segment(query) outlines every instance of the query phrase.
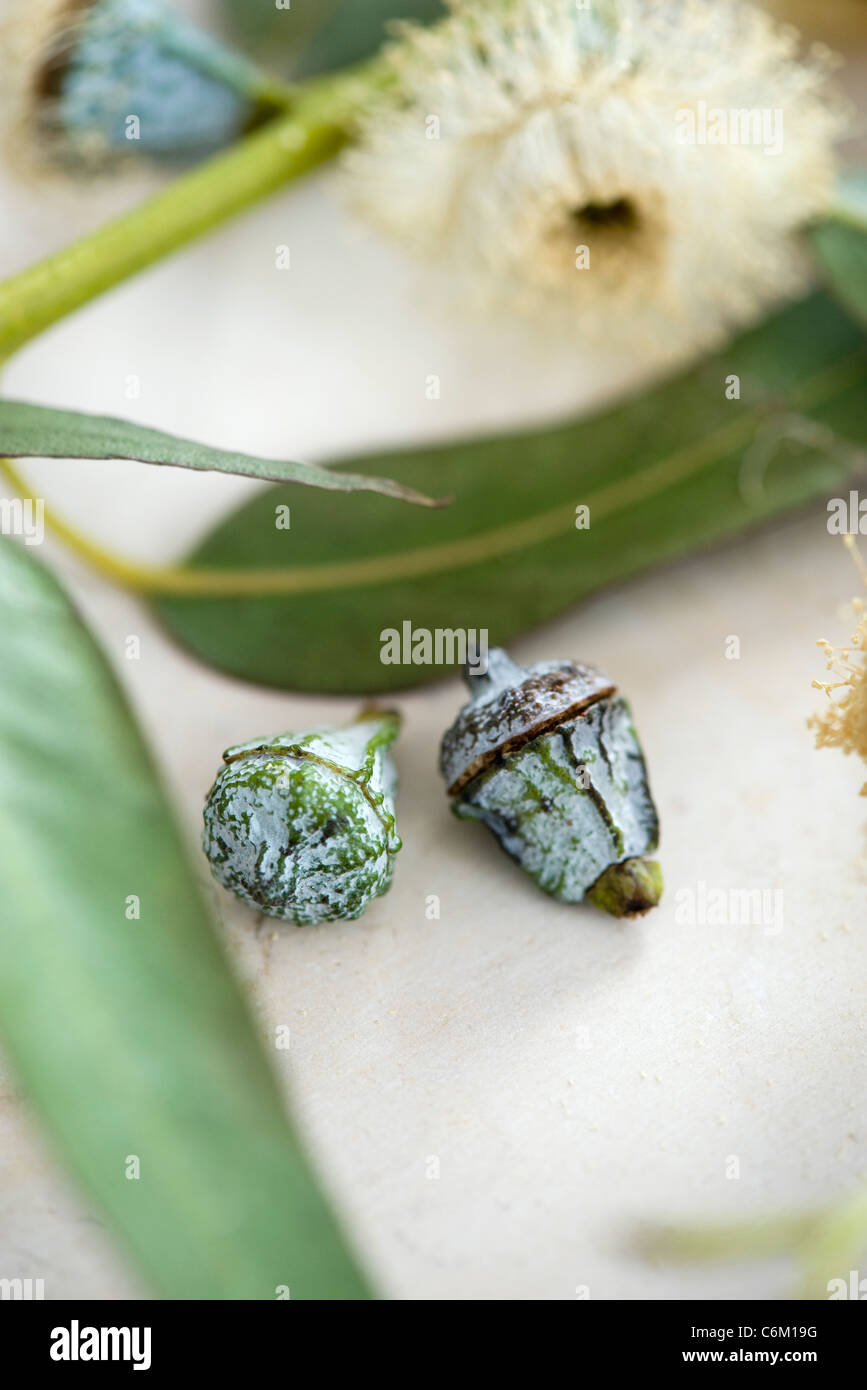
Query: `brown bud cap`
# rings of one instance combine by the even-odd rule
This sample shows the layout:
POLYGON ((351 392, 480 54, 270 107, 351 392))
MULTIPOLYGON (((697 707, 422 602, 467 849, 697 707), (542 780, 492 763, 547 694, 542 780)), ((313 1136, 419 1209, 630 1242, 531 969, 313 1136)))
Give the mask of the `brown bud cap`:
POLYGON ((581 714, 593 704, 616 693, 616 687, 606 674, 584 664, 567 661, 542 662, 524 668, 512 661, 502 649, 494 649, 489 653, 486 672, 477 675, 467 668, 464 677, 472 695, 443 739, 440 752, 440 769, 452 796, 491 762, 514 751, 536 737, 581 714))

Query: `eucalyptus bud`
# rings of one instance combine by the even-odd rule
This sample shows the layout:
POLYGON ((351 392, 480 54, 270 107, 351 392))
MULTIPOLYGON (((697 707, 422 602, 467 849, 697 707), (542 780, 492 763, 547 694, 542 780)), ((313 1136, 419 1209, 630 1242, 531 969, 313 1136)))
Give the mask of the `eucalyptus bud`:
POLYGON ((506 852, 551 896, 569 903, 590 902, 620 918, 640 915, 659 903, 663 880, 657 863, 644 857, 658 845, 658 820, 629 707, 607 675, 589 666, 568 661, 543 662, 522 669, 501 648, 490 652, 486 673, 464 675, 472 696, 442 740, 440 764, 456 816, 481 821, 491 829, 506 852))
POLYGON ((74 167, 99 168, 125 153, 142 153, 160 160, 203 157, 238 137, 274 86, 249 59, 207 34, 162 0, 16 0, 17 8, 7 22, 3 38, 10 70, 4 80, 13 90, 11 152, 26 150, 31 162, 51 161, 74 167))
POLYGON ((396 854, 402 845, 395 827, 394 796, 398 779, 388 751, 399 731, 400 719, 397 712, 367 708, 347 728, 318 728, 237 745, 224 752, 224 763, 205 802, 203 846, 216 878, 240 898, 270 916, 301 925, 359 917, 372 899, 390 888, 396 854))

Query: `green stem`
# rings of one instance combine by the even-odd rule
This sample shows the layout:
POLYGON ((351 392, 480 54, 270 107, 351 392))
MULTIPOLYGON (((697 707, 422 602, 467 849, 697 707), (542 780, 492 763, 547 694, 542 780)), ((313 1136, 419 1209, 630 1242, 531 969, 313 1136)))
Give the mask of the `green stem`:
POLYGON ((277 117, 232 148, 183 175, 145 203, 0 285, 0 361, 69 313, 212 228, 260 198, 333 156, 345 141, 353 118, 378 86, 389 80, 380 60, 299 87, 297 101, 288 113, 277 117))

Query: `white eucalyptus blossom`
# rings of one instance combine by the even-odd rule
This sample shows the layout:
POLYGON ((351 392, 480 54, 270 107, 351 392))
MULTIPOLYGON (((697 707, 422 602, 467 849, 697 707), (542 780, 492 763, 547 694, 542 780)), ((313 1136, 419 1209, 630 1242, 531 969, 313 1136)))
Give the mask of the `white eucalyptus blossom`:
POLYGON ((452 273, 463 302, 566 317, 579 334, 653 341, 675 351, 712 343, 805 286, 809 273, 798 230, 828 207, 834 182, 833 140, 841 133, 845 113, 827 81, 835 60, 824 48, 799 56, 799 35, 741 0, 537 0, 453 0, 451 16, 431 29, 405 28, 389 54, 395 81, 362 117, 358 141, 344 160, 351 199, 370 221, 426 263, 452 273))

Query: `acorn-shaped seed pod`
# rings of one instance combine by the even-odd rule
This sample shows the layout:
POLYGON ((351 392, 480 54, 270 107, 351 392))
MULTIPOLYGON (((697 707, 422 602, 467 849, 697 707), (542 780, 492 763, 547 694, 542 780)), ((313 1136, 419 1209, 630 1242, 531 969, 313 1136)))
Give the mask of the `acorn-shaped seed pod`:
POLYGON ((164 0, 18 0, 1 30, 5 60, 3 102, 10 153, 31 168, 48 162, 63 164, 68 169, 97 169, 125 154, 144 154, 159 159, 186 159, 204 156, 236 138, 250 122, 261 102, 269 100, 275 86, 249 59, 208 35, 164 0))
POLYGON ((567 903, 589 901, 618 917, 641 915, 659 902, 663 880, 657 862, 643 858, 658 845, 658 817, 649 789, 643 755, 627 705, 608 676, 589 666, 568 661, 543 662, 522 669, 502 649, 491 650, 486 673, 464 675, 472 696, 442 740, 440 764, 454 811, 460 818, 483 821, 494 833, 505 851, 527 871, 543 891, 567 903))
POLYGON ((394 796, 398 778, 387 750, 399 732, 400 718, 396 712, 369 708, 345 729, 319 728, 233 746, 224 753, 224 763, 205 802, 203 846, 217 880, 262 913, 301 925, 359 917, 373 898, 389 890, 400 839, 395 829, 394 796))

